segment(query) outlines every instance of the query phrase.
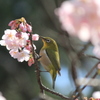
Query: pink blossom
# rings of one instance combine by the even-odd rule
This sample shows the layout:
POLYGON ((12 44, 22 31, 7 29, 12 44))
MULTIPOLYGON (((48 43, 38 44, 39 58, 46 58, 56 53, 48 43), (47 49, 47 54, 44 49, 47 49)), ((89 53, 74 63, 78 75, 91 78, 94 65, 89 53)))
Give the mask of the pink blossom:
POLYGON ((4 40, 0 40, 0 45, 5 46, 6 46, 6 44, 4 40))
POLYGON ((13 40, 14 39, 17 32, 15 31, 17 30, 12 30, 8 29, 4 31, 4 36, 3 34, 2 39, 7 40, 5 39, 13 40))
POLYGON ((30 65, 34 64, 34 59, 35 58, 31 57, 30 58, 28 61, 28 66, 32 66, 30 65))
POLYGON ((22 32, 26 32, 27 30, 26 25, 23 24, 25 23, 21 23, 19 26, 19 27, 22 32))
POLYGON ((29 53, 30 55, 30 51, 24 49, 20 52, 19 53, 17 57, 17 58, 19 62, 28 61, 30 57, 29 53))
POLYGON ((14 49, 10 50, 9 52, 12 58, 13 57, 15 59, 17 59, 19 54, 19 51, 14 49))
POLYGON ((13 20, 7 25, 11 27, 11 29, 17 29, 22 32, 28 32, 26 31, 31 32, 32 32, 32 26, 27 23, 25 19, 25 18, 22 17, 22 18, 14 20, 13 20))
MULTIPOLYGON (((32 42, 30 39, 30 35, 31 33, 29 32, 32 32, 32 26, 27 23, 25 19, 25 18, 22 17, 22 18, 14 20, 9 23, 9 25, 11 28, 12 29, 8 29, 4 31, 4 35, 2 36, 2 40, 0 40, 0 45, 5 46, 6 46, 7 50, 9 50, 9 52, 12 58, 13 57, 15 59, 16 59, 20 62, 27 61, 29 66, 32 66, 30 65, 34 64, 34 59, 32 53, 32 49, 33 51, 32 47, 33 47, 35 51, 36 49, 36 48, 35 44, 30 43, 32 42)), ((38 41, 37 40, 39 39, 39 35, 35 34, 32 36, 32 40, 38 41)))
POLYGON ((5 30, 4 34, 5 33, 2 37, 3 41, 2 39, 0 43, 2 46, 6 46, 8 50, 13 49, 17 49, 21 47, 24 47, 27 43, 27 41, 29 38, 28 34, 24 32, 21 32, 21 37, 20 38, 16 37, 16 32, 17 34, 16 30, 12 30, 9 29, 5 30))
POLYGON ((26 24, 26 27, 28 32, 32 32, 32 26, 31 26, 28 24, 26 24))
POLYGON ((62 29, 68 32, 69 34, 69 35, 78 37, 81 40, 85 42, 91 41, 91 42, 95 47, 93 52, 98 56, 100 57, 100 54, 98 54, 100 51, 100 23, 100 0, 74 0, 72 1, 64 1, 59 8, 55 9, 55 13, 58 17, 61 24, 62 29))
POLYGON ((32 26, 28 25, 30 24, 24 23, 23 22, 19 25, 19 29, 23 32, 32 32, 32 26))
MULTIPOLYGON (((20 32, 21 36, 20 34, 20 38, 16 36, 17 32, 16 30, 12 30, 8 29, 3 32, 5 33, 2 37, 3 40, 0 41, 0 43, 2 46, 6 46, 7 49, 10 50, 9 52, 12 58, 13 57, 15 60, 16 58, 19 62, 28 61, 30 57, 32 47, 29 41, 30 41, 29 38, 29 34, 25 32, 20 32)), ((36 49, 35 45, 33 43, 34 48, 36 49)))
POLYGON ((26 49, 30 51, 32 50, 32 48, 31 44, 29 44, 25 46, 26 49))
POLYGON ((16 38, 17 36, 20 40, 22 34, 20 33, 22 32, 17 32, 16 34, 16 38))
POLYGON ((56 9, 55 12, 58 17, 60 22, 61 22, 62 28, 66 31, 68 31, 70 35, 78 36, 82 41, 89 41, 91 38, 93 34, 90 33, 94 30, 95 30, 97 34, 99 32, 100 20, 99 21, 100 17, 100 2, 97 0, 87 0, 89 1, 83 0, 77 0, 75 1, 66 1, 62 3, 61 7, 56 9), (98 3, 98 7, 97 5, 98 3))
POLYGON ((27 33, 23 32, 21 32, 21 38, 19 40, 19 45, 23 47, 26 46, 27 42, 28 38, 29 40, 29 35, 27 33))
POLYGON ((20 52, 17 50, 11 49, 13 50, 9 50, 11 51, 9 52, 11 56, 19 61, 19 62, 28 61, 30 57, 30 51, 29 51, 25 49, 21 50, 20 52))
POLYGON ((18 47, 17 42, 17 38, 15 36, 17 32, 14 30, 12 30, 8 29, 3 32, 5 33, 2 37, 3 41, 2 39, 0 43, 2 46, 7 46, 5 47, 9 50, 13 48, 18 47))
POLYGON ((15 29, 18 28, 18 24, 19 25, 16 20, 13 20, 7 25, 11 27, 11 29, 15 29))
POLYGON ((32 40, 37 41, 39 40, 39 35, 37 34, 33 34, 32 36, 32 40))

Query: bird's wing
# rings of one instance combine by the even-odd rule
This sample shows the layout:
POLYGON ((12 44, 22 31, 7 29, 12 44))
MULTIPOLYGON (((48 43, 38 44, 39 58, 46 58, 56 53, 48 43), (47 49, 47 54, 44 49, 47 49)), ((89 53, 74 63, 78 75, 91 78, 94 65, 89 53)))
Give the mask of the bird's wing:
POLYGON ((59 71, 60 70, 60 66, 59 53, 58 52, 51 49, 48 49, 47 47, 46 52, 47 54, 55 69, 59 71))

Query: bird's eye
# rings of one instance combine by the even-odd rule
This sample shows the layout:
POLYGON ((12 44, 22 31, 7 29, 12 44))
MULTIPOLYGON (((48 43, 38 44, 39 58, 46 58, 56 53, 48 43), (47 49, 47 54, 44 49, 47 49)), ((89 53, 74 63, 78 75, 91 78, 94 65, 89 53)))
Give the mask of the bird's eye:
POLYGON ((48 39, 45 41, 48 43, 51 41, 48 39))

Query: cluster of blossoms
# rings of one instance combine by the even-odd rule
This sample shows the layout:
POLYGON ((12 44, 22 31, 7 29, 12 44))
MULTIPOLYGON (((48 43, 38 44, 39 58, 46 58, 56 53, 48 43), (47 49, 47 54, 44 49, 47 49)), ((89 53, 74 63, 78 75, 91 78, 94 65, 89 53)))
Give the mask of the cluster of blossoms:
POLYGON ((85 42, 92 41, 90 42, 94 45, 94 49, 93 51, 95 55, 96 53, 97 57, 100 57, 100 0, 74 0, 70 1, 64 1, 61 6, 62 7, 60 7, 56 9, 55 10, 55 14, 58 16, 60 23, 61 21, 62 29, 68 32, 71 36, 75 36, 79 38, 81 40, 85 42))
POLYGON ((24 18, 22 17, 21 19, 17 19, 10 22, 10 23, 7 25, 11 27, 11 29, 7 29, 4 31, 4 35, 2 36, 2 40, 0 40, 0 44, 3 46, 6 46, 7 50, 9 50, 9 52, 11 56, 12 57, 18 60, 19 62, 28 61, 28 65, 31 66, 33 63, 34 65, 34 60, 32 48, 33 47, 34 47, 34 51, 36 48, 36 47, 33 43, 33 46, 32 45, 30 38, 30 37, 33 39, 31 40, 37 41, 39 39, 39 35, 38 34, 34 34, 31 36, 32 30, 32 26, 28 24, 24 18))

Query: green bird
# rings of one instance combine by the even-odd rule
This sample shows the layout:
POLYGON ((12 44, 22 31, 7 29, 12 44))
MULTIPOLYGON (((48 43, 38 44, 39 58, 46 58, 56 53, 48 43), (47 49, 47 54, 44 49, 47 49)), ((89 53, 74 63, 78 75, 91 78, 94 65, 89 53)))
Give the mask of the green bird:
POLYGON ((52 78, 53 82, 53 90, 55 86, 55 79, 56 81, 57 72, 60 76, 61 75, 60 72, 60 63, 59 52, 57 44, 54 39, 53 39, 49 37, 44 37, 40 36, 40 38, 41 38, 43 42, 43 46, 40 51, 40 57, 41 55, 40 62, 42 66, 43 66, 45 70, 49 72, 52 78))

